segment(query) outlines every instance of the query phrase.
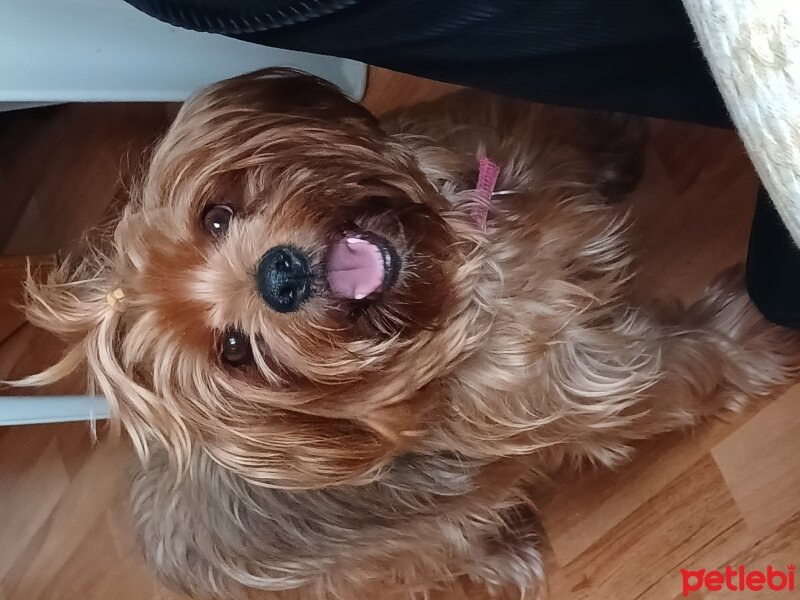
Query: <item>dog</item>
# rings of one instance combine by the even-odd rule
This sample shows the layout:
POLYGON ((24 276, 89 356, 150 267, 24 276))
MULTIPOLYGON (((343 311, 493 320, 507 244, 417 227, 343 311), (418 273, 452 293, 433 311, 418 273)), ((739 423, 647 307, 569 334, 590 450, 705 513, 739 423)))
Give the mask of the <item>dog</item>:
POLYGON ((372 584, 411 598, 465 577, 494 589, 543 590, 545 577, 531 491, 552 470, 588 462, 612 468, 630 458, 636 441, 683 428, 776 391, 797 378, 797 335, 762 320, 734 276, 723 277, 691 306, 664 311, 635 302, 628 286, 633 272, 624 216, 611 202, 632 188, 641 169, 641 132, 627 121, 582 118, 576 113, 466 92, 378 119, 332 86, 304 73, 275 68, 234 78, 204 89, 184 104, 108 237, 45 274, 28 275, 26 309, 31 322, 63 337, 69 347, 60 363, 19 383, 39 386, 85 368, 92 392, 103 393, 141 458, 132 486, 130 506, 146 560, 164 580, 193 595, 230 595, 245 587, 354 598, 372 584))

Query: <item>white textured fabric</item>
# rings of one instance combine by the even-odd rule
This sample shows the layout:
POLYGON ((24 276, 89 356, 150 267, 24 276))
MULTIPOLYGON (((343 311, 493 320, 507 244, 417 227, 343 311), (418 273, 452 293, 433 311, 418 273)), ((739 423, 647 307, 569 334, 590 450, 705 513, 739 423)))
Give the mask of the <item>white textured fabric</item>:
POLYGON ((715 79, 754 164, 779 213, 788 227, 796 244, 800 245, 800 0, 683 0, 715 79))

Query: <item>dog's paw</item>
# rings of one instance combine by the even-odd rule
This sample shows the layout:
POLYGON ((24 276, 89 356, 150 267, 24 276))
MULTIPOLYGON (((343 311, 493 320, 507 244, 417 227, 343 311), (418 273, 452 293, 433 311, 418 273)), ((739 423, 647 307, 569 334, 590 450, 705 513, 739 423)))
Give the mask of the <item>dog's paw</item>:
POLYGON ((527 505, 519 505, 504 512, 504 526, 494 535, 481 540, 475 548, 465 567, 465 573, 471 581, 484 586, 492 596, 506 598, 505 593, 515 590, 517 598, 538 598, 540 593, 546 589, 543 559, 540 549, 541 542, 540 535, 541 525, 533 509, 527 505))
POLYGON ((468 571, 468 576, 473 582, 484 585, 492 597, 499 597, 513 589, 519 598, 521 593, 524 598, 535 598, 544 588, 544 570, 541 553, 538 548, 538 544, 532 541, 527 541, 512 545, 484 557, 480 562, 476 562, 468 571))

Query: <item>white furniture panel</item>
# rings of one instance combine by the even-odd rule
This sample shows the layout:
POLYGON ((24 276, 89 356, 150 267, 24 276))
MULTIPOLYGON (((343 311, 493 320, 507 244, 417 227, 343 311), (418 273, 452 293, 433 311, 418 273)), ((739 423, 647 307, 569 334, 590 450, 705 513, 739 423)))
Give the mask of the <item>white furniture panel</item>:
POLYGON ((365 87, 366 67, 361 63, 341 59, 269 48, 220 36, 179 29, 157 21, 120 0, 0 0, 0 102, 39 103, 74 101, 180 101, 196 88, 227 77, 267 66, 290 66, 311 72, 334 83, 355 99, 360 99, 365 87))

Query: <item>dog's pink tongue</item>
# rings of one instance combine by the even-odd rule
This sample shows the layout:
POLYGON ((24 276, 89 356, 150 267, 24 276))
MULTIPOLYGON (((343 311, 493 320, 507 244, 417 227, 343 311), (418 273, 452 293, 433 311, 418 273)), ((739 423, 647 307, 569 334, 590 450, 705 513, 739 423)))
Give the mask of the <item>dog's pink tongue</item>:
POLYGON ((382 286, 385 274, 382 254, 379 248, 373 244, 363 239, 352 237, 346 237, 334 243, 329 252, 327 264, 327 277, 331 289, 336 296, 344 298, 361 299, 378 290, 382 286))

